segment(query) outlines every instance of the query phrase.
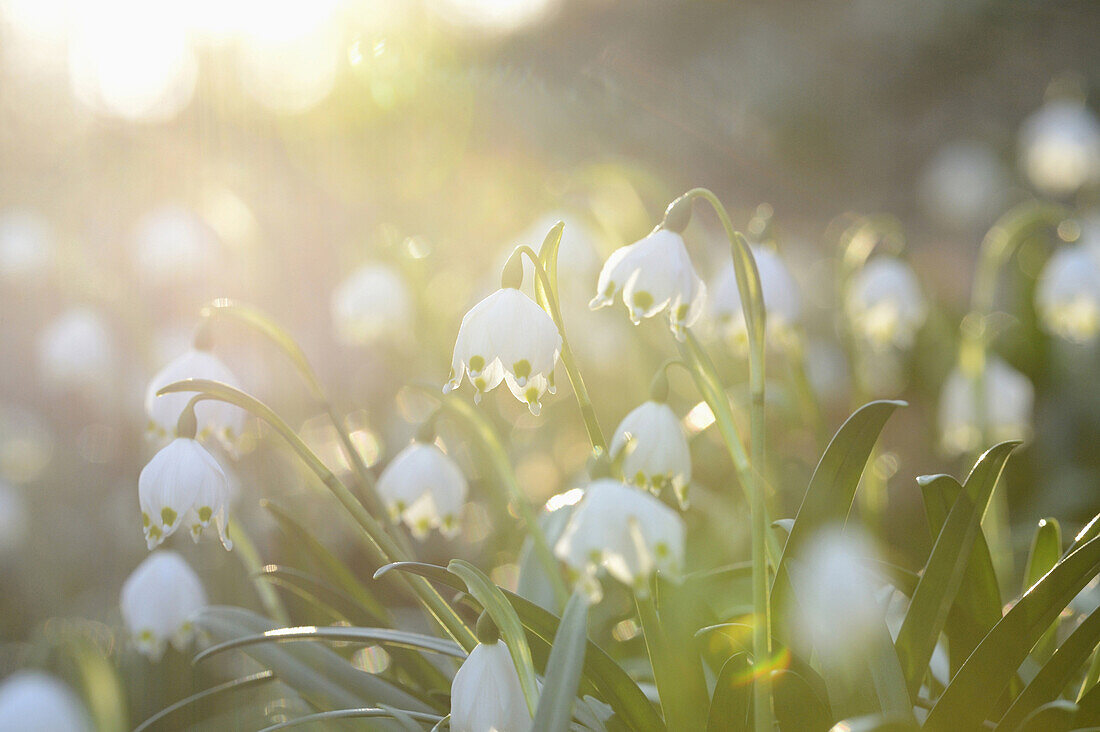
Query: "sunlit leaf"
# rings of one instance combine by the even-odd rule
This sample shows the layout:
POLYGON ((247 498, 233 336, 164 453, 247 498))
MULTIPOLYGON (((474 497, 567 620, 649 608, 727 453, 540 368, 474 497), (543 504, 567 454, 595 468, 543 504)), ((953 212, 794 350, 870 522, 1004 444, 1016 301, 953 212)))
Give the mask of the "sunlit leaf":
POLYGON ((567 604, 554 639, 544 678, 544 682, 535 716, 533 728, 534 732, 565 732, 569 731, 573 702, 578 692, 587 646, 587 623, 588 601, 583 593, 575 591, 567 604))

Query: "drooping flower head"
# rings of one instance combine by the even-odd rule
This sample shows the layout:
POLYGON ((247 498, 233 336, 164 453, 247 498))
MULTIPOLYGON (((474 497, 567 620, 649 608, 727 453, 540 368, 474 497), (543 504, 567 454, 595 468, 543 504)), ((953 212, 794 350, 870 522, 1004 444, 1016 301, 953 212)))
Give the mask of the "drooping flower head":
POLYGON ((658 228, 639 241, 615 250, 606 261, 599 275, 596 295, 589 304, 590 308, 596 309, 611 305, 619 292, 635 326, 644 318, 650 318, 667 309, 671 328, 678 340, 683 340, 687 329, 697 321, 706 299, 706 287, 695 271, 681 234, 668 228, 658 228))
POLYGON ((533 720, 527 707, 518 673, 506 643, 497 639, 492 642, 479 642, 459 668, 452 681, 451 694, 450 728, 456 732, 528 732, 533 720))
POLYGON ((613 461, 621 459, 621 469, 624 480, 657 493, 666 485, 672 487, 682 505, 686 497, 686 489, 691 477, 691 462, 689 446, 679 420, 670 407, 662 401, 649 400, 631 411, 618 426, 610 443, 609 454, 613 461))
POLYGON ((561 349, 562 339, 551 317, 530 298, 514 287, 503 287, 479 302, 468 311, 461 322, 454 350, 450 378, 444 389, 445 393, 458 388, 466 375, 475 388, 475 402, 479 402, 482 395, 504 382, 517 399, 527 404, 533 414, 538 415, 541 409, 541 397, 547 392, 554 393, 553 372, 561 349))
POLYGON ((330 305, 331 313, 337 336, 344 343, 350 345, 361 345, 370 343, 390 334, 400 334, 408 332, 413 320, 413 301, 407 285, 398 272, 388 266, 372 264, 363 266, 338 285, 333 292, 330 305))
POLYGON ((1034 186, 1044 193, 1059 196, 1071 194, 1083 186, 1100 182, 1100 122, 1082 101, 1071 99, 1059 99, 1047 103, 1024 122, 1021 127, 1019 141, 1021 165, 1034 186))
MULTIPOLYGON (((986 358, 984 380, 984 420, 987 433, 986 440, 996 442, 1013 439, 1027 439, 1031 433, 1031 418, 1034 399, 1034 387, 1026 376, 1013 368, 996 355, 990 354, 986 358)), ((949 374, 942 388, 939 406, 939 425, 943 449, 956 454, 981 448, 982 436, 973 378, 957 368, 949 374)))
POLYGON ((192 620, 195 614, 206 605, 206 596, 199 578, 177 552, 161 550, 152 553, 134 570, 122 586, 120 604, 123 620, 137 647, 152 660, 159 660, 167 643, 171 643, 178 650, 183 650, 190 641, 193 631, 192 620))
POLYGON ((403 521, 416 538, 423 538, 433 528, 438 528, 446 537, 454 536, 458 531, 458 517, 466 498, 468 488, 466 479, 457 464, 433 443, 414 442, 397 454, 379 477, 377 488, 393 519, 403 521))
MULTIPOLYGON (((766 327, 768 335, 782 337, 788 329, 798 323, 801 317, 801 296, 795 279, 777 252, 766 246, 750 245, 760 278, 762 295, 766 313, 766 327)), ((747 344, 748 334, 733 262, 728 262, 719 274, 712 289, 710 312, 722 330, 736 343, 747 344)))
POLYGON ((891 346, 906 348, 912 345, 915 335, 927 317, 927 304, 922 294, 919 282, 911 268, 903 261, 894 257, 881 256, 870 259, 852 278, 846 298, 845 307, 853 329, 857 336, 879 351, 891 346))
POLYGON ((1052 255, 1037 282, 1035 295, 1036 307, 1044 325, 1048 330, 1062 337, 1077 343, 1090 342, 1100 330, 1100 254, 1092 247, 1086 244, 1062 246, 1052 255))
POLYGON ((611 576, 639 592, 647 592, 649 580, 656 570, 678 572, 682 564, 684 553, 684 525, 678 513, 647 492, 612 479, 601 479, 590 483, 554 548, 555 556, 590 579, 599 568, 605 568, 611 576))
POLYGON ((20 671, 9 676, 0 683, 0 729, 24 732, 92 732, 91 724, 83 704, 72 690, 63 682, 51 675, 36 671, 20 671))
POLYGON ((143 522, 143 529, 149 550, 159 545, 181 526, 187 527, 196 543, 206 527, 213 523, 226 550, 233 548, 227 534, 229 491, 226 476, 214 458, 196 439, 179 436, 158 452, 143 469, 139 477, 139 498, 143 522))
MULTIPOLYGON (((166 385, 189 378, 217 381, 239 388, 239 381, 223 362, 207 348, 195 347, 182 354, 162 368, 151 380, 146 390, 144 406, 148 420, 147 431, 154 440, 162 442, 175 437, 180 416, 195 394, 185 392, 173 392, 158 396, 157 392, 166 385)), ((195 414, 197 421, 197 437, 201 439, 216 438, 228 447, 232 447, 243 431, 246 415, 239 407, 218 400, 208 399, 195 404, 195 414)))

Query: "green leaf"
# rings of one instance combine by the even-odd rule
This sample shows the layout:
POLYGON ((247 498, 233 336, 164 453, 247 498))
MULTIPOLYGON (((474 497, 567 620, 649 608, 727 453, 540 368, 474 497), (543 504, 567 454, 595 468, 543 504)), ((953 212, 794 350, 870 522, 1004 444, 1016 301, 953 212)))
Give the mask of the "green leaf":
POLYGON ((460 559, 454 559, 449 562, 447 569, 463 581, 470 595, 478 601, 495 623, 508 647, 511 656, 516 667, 530 713, 534 716, 538 703, 538 691, 531 653, 522 624, 514 609, 501 590, 482 572, 470 563, 460 559))
POLYGON ((378 644, 420 651, 425 651, 465 659, 467 655, 463 648, 453 641, 411 632, 391 629, 341 626, 326 627, 310 626, 275 628, 261 633, 239 637, 210 646, 195 656, 192 662, 197 663, 210 657, 231 650, 261 643, 273 643, 297 640, 318 640, 370 644, 378 644))
MULTIPOLYGON (((565 223, 558 220, 547 234, 538 253, 540 262, 554 291, 549 295, 557 299, 558 275, 558 253, 565 223)), ((547 313, 551 313, 550 300, 541 279, 535 276, 535 292, 537 302, 547 313)))
POLYGON ((1100 641, 1100 610, 1094 610, 1061 645, 1016 699, 998 723, 997 730, 1012 730, 1040 705, 1058 698, 1080 668, 1087 660, 1100 641))
MULTIPOLYGON (((1060 526, 1056 519, 1050 518, 1040 519, 1030 548, 1022 590, 1025 592, 1059 561, 1062 551, 1060 526)), ((1032 651, 1032 656, 1039 664, 1049 658, 1056 645, 1059 619, 1055 618, 1051 625, 1032 651)))
MULTIPOLYGON (((259 732, 272 732, 318 722, 326 722, 344 719, 362 719, 367 718, 400 720, 401 715, 411 720, 437 724, 445 718, 435 714, 392 708, 361 707, 335 710, 307 715, 264 728, 259 732)), ((418 725, 415 729, 421 729, 418 725)))
POLYGON ((1019 726, 1015 728, 1016 732, 1068 732, 1079 727, 1076 720, 1078 710, 1075 704, 1066 700, 1057 700, 1048 703, 1031 713, 1019 726))
MULTIPOLYGON (((865 405, 852 414, 837 432, 817 465, 789 534, 773 581, 771 600, 775 618, 782 620, 790 607, 790 580, 786 564, 817 531, 831 524, 841 524, 845 522, 850 511, 857 487, 870 454, 886 421, 896 408, 906 403, 898 401, 874 401, 865 405)), ((776 623, 778 629, 783 623, 776 623)))
POLYGON ((977 728, 995 705, 998 697, 1039 638, 1053 620, 1100 569, 1100 539, 1093 539, 1065 557, 1020 599, 979 645, 950 683, 929 714, 925 726, 929 732, 977 728))
POLYGON ((832 724, 832 714, 828 704, 801 675, 790 669, 781 669, 772 674, 775 713, 781 732, 827 732, 832 724))
POLYGON ((1100 726, 1100 683, 1089 689, 1077 702, 1078 709, 1077 718, 1077 723, 1083 726, 1100 726))
POLYGON ((276 680, 274 673, 269 669, 261 672, 226 682, 193 694, 165 708, 147 719, 135 728, 132 732, 144 732, 178 711, 198 702, 208 702, 215 697, 232 692, 258 686, 276 680))
POLYGON ((573 703, 578 691, 584 663, 587 641, 588 600, 582 592, 576 591, 566 605, 554 640, 544 676, 544 682, 533 724, 533 732, 569 732, 573 703))
POLYGON ((753 671, 748 652, 739 652, 730 657, 723 665, 716 681, 709 709, 706 732, 725 732, 750 729, 752 705, 753 671))
POLYGON ((831 732, 916 732, 921 729, 915 722, 907 718, 889 715, 871 715, 845 720, 838 723, 831 728, 831 732))
POLYGON ((1079 546, 1100 535, 1100 514, 1096 514, 1082 529, 1075 537, 1069 548, 1066 550, 1066 554, 1073 553, 1079 546))
MULTIPOLYGON (((1006 442, 993 447, 980 457, 957 498, 943 525, 912 599, 895 644, 910 696, 915 696, 919 689, 970 559, 971 551, 980 528, 980 522, 1008 456, 1018 443, 1006 442)), ((931 479, 941 483, 952 479, 941 476, 931 479)))

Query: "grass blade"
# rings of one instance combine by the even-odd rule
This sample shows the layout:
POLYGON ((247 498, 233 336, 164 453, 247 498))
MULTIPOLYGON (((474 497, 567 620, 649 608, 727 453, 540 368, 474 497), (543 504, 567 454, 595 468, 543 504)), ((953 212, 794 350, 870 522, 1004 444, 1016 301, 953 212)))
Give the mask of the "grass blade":
POLYGON ((375 643, 414 650, 430 652, 462 659, 468 655, 458 644, 448 640, 411 632, 390 629, 337 626, 333 627, 301 626, 271 629, 262 633, 243 636, 216 644, 198 653, 192 661, 196 664, 213 656, 231 650, 261 643, 285 642, 295 640, 320 640, 371 644, 375 643))
POLYGON ((566 605, 553 643, 544 678, 544 684, 535 716, 533 728, 534 732, 569 732, 573 702, 578 691, 586 653, 588 602, 583 593, 575 591, 566 605))
POLYGON ((254 687, 276 680, 275 674, 269 670, 261 672, 226 682, 193 694, 163 709, 143 722, 135 728, 132 732, 144 732, 176 712, 200 701, 208 701, 215 697, 231 692, 254 687))

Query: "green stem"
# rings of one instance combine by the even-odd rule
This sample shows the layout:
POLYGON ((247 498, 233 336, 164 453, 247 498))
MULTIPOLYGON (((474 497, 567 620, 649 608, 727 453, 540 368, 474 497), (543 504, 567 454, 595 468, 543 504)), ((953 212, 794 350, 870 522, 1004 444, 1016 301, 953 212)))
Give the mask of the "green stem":
POLYGON ((282 626, 290 625, 290 618, 274 587, 270 583, 265 581, 262 575, 264 563, 255 545, 241 523, 235 519, 229 518, 229 532, 234 540, 235 553, 240 560, 249 576, 253 578, 253 583, 261 602, 269 616, 282 626))
MULTIPOLYGON (((367 546, 374 561, 381 565, 410 559, 384 528, 368 511, 340 479, 328 469, 320 459, 285 421, 266 405, 248 394, 222 383, 198 379, 188 379, 163 387, 157 395, 173 392, 199 392, 192 402, 202 399, 210 399, 227 402, 242 408, 267 423, 282 436, 303 461, 319 478, 357 522, 368 540, 367 546)), ((412 590, 427 610, 453 639, 469 651, 477 644, 476 638, 455 611, 443 599, 430 583, 423 578, 414 576, 406 579, 412 590)))

